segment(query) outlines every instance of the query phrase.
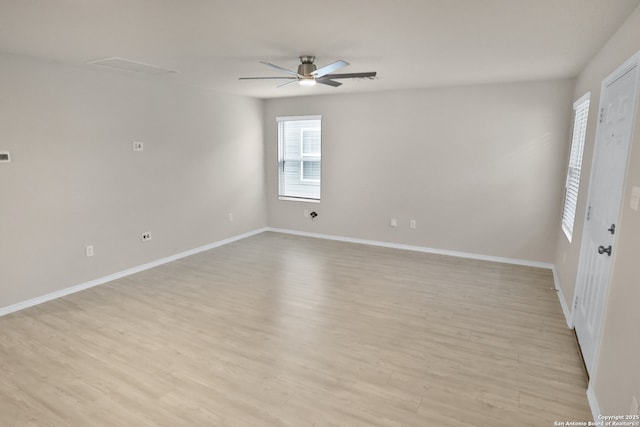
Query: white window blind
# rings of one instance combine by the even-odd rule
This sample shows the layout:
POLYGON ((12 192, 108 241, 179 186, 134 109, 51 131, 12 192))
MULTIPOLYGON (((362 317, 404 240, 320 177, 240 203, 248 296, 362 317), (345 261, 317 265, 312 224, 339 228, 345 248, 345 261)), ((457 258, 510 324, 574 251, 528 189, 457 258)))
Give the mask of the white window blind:
POLYGON ((277 117, 278 129, 278 143, 279 197, 315 201, 320 200, 321 178, 321 116, 296 116, 294 117, 277 117))
POLYGON ((586 134, 590 99, 590 93, 587 93, 574 103, 574 123, 571 150, 566 181, 564 207, 562 221, 562 228, 569 241, 571 243, 577 204, 583 154, 586 134))

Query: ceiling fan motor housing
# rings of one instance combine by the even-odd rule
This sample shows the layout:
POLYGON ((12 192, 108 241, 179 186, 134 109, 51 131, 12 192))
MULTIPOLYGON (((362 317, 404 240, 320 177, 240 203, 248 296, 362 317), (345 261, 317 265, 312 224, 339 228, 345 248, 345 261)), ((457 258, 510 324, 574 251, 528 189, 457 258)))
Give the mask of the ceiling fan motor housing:
POLYGON ((298 67, 298 74, 303 76, 307 76, 317 69, 316 65, 314 64, 315 56, 300 56, 299 59, 301 63, 298 67))

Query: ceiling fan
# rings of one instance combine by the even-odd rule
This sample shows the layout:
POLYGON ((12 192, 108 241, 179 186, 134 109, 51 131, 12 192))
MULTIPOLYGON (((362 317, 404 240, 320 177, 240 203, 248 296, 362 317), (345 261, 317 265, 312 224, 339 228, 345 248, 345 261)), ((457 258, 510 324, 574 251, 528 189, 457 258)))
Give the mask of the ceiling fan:
POLYGON ((345 60, 339 60, 318 69, 314 63, 315 56, 307 55, 298 57, 301 63, 298 67, 297 72, 279 66, 266 61, 260 61, 261 63, 290 75, 291 76, 273 77, 240 77, 239 80, 254 80, 283 79, 290 80, 277 86, 282 87, 297 82, 301 85, 306 86, 312 86, 318 83, 336 87, 343 85, 335 79, 362 78, 374 79, 377 73, 376 72, 344 73, 335 74, 334 71, 349 65, 345 60))

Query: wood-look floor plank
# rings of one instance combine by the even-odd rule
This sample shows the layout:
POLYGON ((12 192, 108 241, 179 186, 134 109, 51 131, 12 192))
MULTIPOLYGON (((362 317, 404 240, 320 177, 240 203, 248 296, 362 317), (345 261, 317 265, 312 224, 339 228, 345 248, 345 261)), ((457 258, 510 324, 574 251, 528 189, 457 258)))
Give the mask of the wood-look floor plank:
POLYGON ((0 318, 0 426, 272 426, 276 427, 441 426, 545 426, 557 420, 589 420, 590 414, 585 393, 585 380, 571 331, 566 328, 549 270, 270 233, 265 233, 0 318))

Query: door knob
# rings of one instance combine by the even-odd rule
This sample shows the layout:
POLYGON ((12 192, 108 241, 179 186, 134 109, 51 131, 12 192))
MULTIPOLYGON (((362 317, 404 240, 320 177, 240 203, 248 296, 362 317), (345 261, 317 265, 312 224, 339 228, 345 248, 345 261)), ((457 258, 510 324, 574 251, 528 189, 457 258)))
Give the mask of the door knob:
POLYGON ((610 244, 606 249, 604 246, 599 246, 598 251, 599 254, 602 254, 607 253, 609 257, 610 255, 611 257, 612 247, 610 244))
POLYGON ((615 224, 612 224, 610 228, 608 230, 612 235, 615 234, 615 224))

